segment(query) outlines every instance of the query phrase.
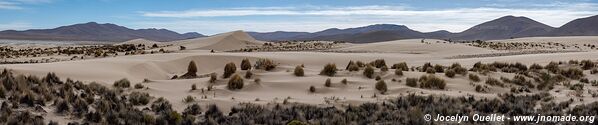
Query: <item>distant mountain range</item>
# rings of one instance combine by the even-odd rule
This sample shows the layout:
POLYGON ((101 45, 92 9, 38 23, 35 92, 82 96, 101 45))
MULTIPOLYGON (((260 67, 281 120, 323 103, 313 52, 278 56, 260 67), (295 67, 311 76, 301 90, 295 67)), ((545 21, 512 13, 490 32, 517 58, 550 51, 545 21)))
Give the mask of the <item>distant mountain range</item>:
POLYGON ((273 41, 294 40, 324 40, 345 41, 357 43, 363 43, 384 41, 401 39, 422 38, 448 39, 457 40, 482 40, 505 39, 523 37, 546 36, 598 36, 598 16, 583 18, 574 20, 558 28, 555 28, 526 17, 505 16, 497 19, 482 23, 459 33, 453 33, 443 30, 432 32, 421 32, 410 29, 404 25, 384 24, 379 24, 362 27, 343 29, 333 28, 311 33, 307 32, 286 32, 282 31, 261 33, 257 32, 247 32, 252 36, 259 40, 273 41))
POLYGON ((35 29, 22 31, 8 30, 0 32, 0 39, 21 39, 44 40, 65 40, 88 41, 107 41, 120 42, 140 38, 156 41, 169 41, 201 37, 205 36, 195 32, 193 32, 182 34, 172 31, 165 29, 129 29, 129 28, 108 23, 104 24, 99 24, 95 22, 90 22, 82 24, 77 24, 66 26, 59 27, 52 29, 35 29))
MULTIPOLYGON (((268 32, 246 32, 257 40, 272 41, 297 40, 321 40, 344 41, 358 43, 364 43, 385 41, 402 39, 423 38, 445 39, 458 40, 482 40, 505 39, 523 37, 546 36, 598 36, 598 15, 589 17, 577 19, 567 23, 561 27, 555 28, 529 18, 525 17, 506 16, 476 25, 462 32, 456 33, 452 33, 445 30, 441 30, 432 32, 422 32, 411 29, 404 25, 386 24, 378 24, 361 27, 343 29, 333 28, 311 33, 309 32, 288 32, 284 31, 268 32)), ((32 39, 55 40, 74 40, 97 41, 114 41, 118 42, 141 38, 156 41, 171 41, 201 37, 205 36, 195 32, 181 34, 165 29, 131 29, 113 24, 100 24, 93 22, 64 26, 52 29, 38 29, 21 31, 9 30, 0 32, 0 39, 32 39)))

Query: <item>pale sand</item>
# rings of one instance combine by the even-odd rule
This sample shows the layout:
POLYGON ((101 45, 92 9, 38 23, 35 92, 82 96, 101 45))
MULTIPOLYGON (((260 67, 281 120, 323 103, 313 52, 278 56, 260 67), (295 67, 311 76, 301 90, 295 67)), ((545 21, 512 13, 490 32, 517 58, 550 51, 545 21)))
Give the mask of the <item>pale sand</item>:
MULTIPOLYGON (((461 44, 437 43, 433 40, 425 40, 431 44, 420 43, 420 39, 392 41, 388 42, 365 44, 354 44, 348 47, 339 49, 345 51, 368 51, 381 53, 337 53, 315 52, 264 52, 242 53, 228 53, 224 52, 210 53, 210 49, 219 50, 238 49, 243 47, 264 44, 239 31, 202 38, 171 42, 173 49, 178 49, 179 45, 186 46, 188 50, 175 53, 123 56, 95 59, 38 64, 1 65, 2 68, 13 69, 15 73, 43 76, 49 72, 54 72, 63 79, 69 78, 88 82, 96 81, 111 87, 113 82, 122 78, 127 78, 134 83, 139 83, 146 78, 153 82, 143 84, 151 89, 130 89, 126 91, 141 91, 150 93, 153 97, 164 97, 173 103, 173 108, 180 111, 188 105, 182 102, 184 97, 191 95, 199 99, 200 104, 216 104, 226 112, 233 106, 241 102, 249 102, 261 104, 274 103, 282 103, 284 99, 290 97, 289 102, 293 102, 322 105, 335 105, 358 104, 365 102, 372 102, 413 93, 426 95, 435 94, 454 96, 474 95, 483 98, 494 98, 497 94, 509 92, 509 88, 490 87, 490 93, 477 93, 467 77, 458 75, 454 78, 447 78, 441 72, 435 75, 447 80, 447 90, 434 90, 406 87, 404 78, 411 77, 419 77, 425 73, 419 72, 404 72, 405 76, 396 76, 392 70, 386 73, 378 73, 379 69, 375 70, 387 83, 389 90, 386 95, 380 95, 378 91, 373 88, 376 81, 363 76, 361 71, 357 72, 339 71, 335 77, 331 77, 333 83, 332 87, 324 87, 324 81, 330 77, 317 75, 326 63, 336 63, 338 69, 344 69, 349 60, 369 62, 378 59, 385 59, 388 65, 400 62, 407 62, 409 66, 420 66, 427 62, 434 64, 441 64, 447 66, 455 62, 459 62, 465 67, 469 68, 475 63, 479 61, 488 63, 496 61, 511 62, 520 62, 526 64, 538 63, 544 65, 551 61, 562 61, 598 58, 598 51, 521 55, 459 59, 447 59, 446 57, 463 54, 474 54, 493 53, 493 50, 468 46, 461 44), (254 77, 250 79, 245 79, 245 86, 242 90, 232 91, 226 89, 227 79, 221 79, 224 65, 229 62, 234 62, 239 70, 240 61, 245 58, 249 58, 253 64, 259 58, 269 58, 280 64, 274 71, 253 70, 254 77), (198 88, 207 88, 209 78, 178 80, 169 80, 174 75, 185 74, 188 63, 192 60, 197 63, 199 75, 215 72, 219 74, 219 78, 214 87, 215 91, 207 91, 201 94, 201 90, 190 91, 191 85, 196 84, 198 88), (293 75, 294 66, 305 64, 305 77, 297 77, 293 75), (316 93, 309 93, 308 88, 312 85, 317 88, 316 93), (349 81, 347 86, 339 82, 345 78, 349 81), (258 84, 253 82, 255 78, 260 78, 262 82, 258 84), (393 77, 403 82, 392 82, 393 77), (200 99, 205 94, 209 99, 200 99), (378 98, 371 98, 375 93, 378 98)), ((561 87, 561 93, 550 92, 560 100, 567 100, 574 97, 566 96, 570 90, 561 87)), ((501 75, 511 79, 514 74, 498 73, 491 73, 487 76, 479 75, 483 81, 489 76, 499 79, 501 75)), ((583 102, 576 102, 575 104, 597 101, 590 96, 586 95, 583 102)), ((598 77, 585 72, 590 80, 596 80, 598 77)), ((237 70, 242 76, 246 71, 237 70)), ((593 91, 595 87, 585 86, 593 91)), ((485 84, 483 82, 473 84, 485 84)))

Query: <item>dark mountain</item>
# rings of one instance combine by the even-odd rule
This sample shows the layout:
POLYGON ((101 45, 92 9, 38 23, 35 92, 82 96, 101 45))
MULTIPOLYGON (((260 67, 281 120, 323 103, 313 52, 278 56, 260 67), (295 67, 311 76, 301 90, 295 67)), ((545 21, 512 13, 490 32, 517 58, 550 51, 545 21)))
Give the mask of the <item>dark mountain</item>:
POLYGON ((169 41, 193 38, 199 37, 203 37, 203 35, 196 33, 190 33, 180 34, 169 30, 163 29, 129 29, 129 28, 108 23, 104 24, 100 24, 93 22, 88 23, 71 25, 67 26, 63 26, 52 29, 35 29, 31 30, 19 31, 9 30, 0 32, 0 39, 29 39, 52 40, 70 40, 93 41, 107 41, 120 42, 140 38, 157 41, 169 41))
POLYGON ((482 40, 501 39, 506 39, 520 37, 526 37, 544 35, 555 29, 549 26, 533 20, 526 17, 505 16, 497 19, 482 23, 464 31, 451 36, 451 39, 464 40, 474 40, 478 39, 482 40))
POLYGON ((399 39, 418 38, 424 38, 426 35, 426 33, 422 33, 411 29, 403 25, 385 24, 376 24, 362 27, 350 28, 344 29, 332 28, 317 32, 312 33, 302 32, 284 32, 280 31, 276 32, 262 33, 250 32, 252 33, 248 33, 259 40, 268 40, 272 41, 281 40, 324 40, 341 41, 345 41, 359 43, 375 42, 393 40, 399 39))
POLYGON ((587 36, 598 35, 598 15, 597 15, 589 17, 583 18, 573 20, 558 28, 549 34, 549 35, 556 36, 587 36))

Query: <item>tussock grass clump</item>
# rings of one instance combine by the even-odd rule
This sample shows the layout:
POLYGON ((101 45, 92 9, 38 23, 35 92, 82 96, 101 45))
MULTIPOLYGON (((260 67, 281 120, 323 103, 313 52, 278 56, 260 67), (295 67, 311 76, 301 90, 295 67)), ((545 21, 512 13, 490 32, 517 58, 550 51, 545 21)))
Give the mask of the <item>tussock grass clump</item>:
POLYGON ((134 85, 135 90, 136 89, 140 89, 144 88, 144 85, 140 84, 142 83, 138 83, 134 85))
POLYGON ((445 76, 446 76, 450 78, 454 78, 454 77, 456 73, 453 69, 448 69, 447 71, 446 69, 445 76))
POLYGON ((486 84, 493 86, 497 86, 504 87, 504 84, 497 79, 490 77, 489 76, 485 83, 486 84))
POLYGON ((216 73, 212 73, 210 74, 210 78, 209 82, 211 83, 215 83, 217 79, 217 74, 216 73))
POLYGON ((272 60, 268 59, 260 59, 255 62, 255 68, 258 69, 262 69, 268 71, 272 70, 272 69, 276 68, 277 65, 272 60))
POLYGON ((430 64, 432 63, 427 62, 426 64, 425 62, 423 66, 422 66, 420 71, 423 72, 434 71, 435 72, 432 65, 430 64), (431 70, 428 70, 429 69, 431 70))
POLYGON ((446 85, 445 81, 441 78, 439 78, 434 75, 422 75, 419 80, 420 82, 420 87, 423 88, 439 89, 443 89, 447 86, 446 85))
POLYGON ((568 78, 573 79, 579 79, 583 77, 584 75, 582 70, 577 68, 569 68, 565 70, 562 70, 560 73, 560 74, 568 78))
POLYGON ((229 78, 230 76, 236 72, 236 67, 234 63, 230 62, 231 63, 226 64, 224 69, 223 78, 229 78))
POLYGON ((582 60, 580 66, 581 64, 581 68, 584 70, 588 70, 593 68, 597 65, 595 63, 590 60, 582 60))
POLYGON ((425 72, 429 74, 435 74, 436 72, 437 71, 432 68, 427 68, 425 72))
POLYGON ((544 68, 553 73, 558 73, 560 71, 559 64, 556 62, 551 62, 545 66, 544 67, 544 68))
POLYGON ((114 82, 113 86, 115 87, 122 88, 129 88, 130 86, 130 81, 128 79, 124 78, 120 80, 114 82))
POLYGON ((342 79, 341 82, 342 84, 346 85, 348 82, 346 78, 344 79, 342 79))
POLYGON ((197 90, 197 85, 196 84, 192 84, 191 86, 191 90, 197 90))
POLYGON ((406 62, 401 62, 396 64, 395 64, 391 66, 391 69, 399 69, 403 71, 409 71, 409 68, 406 62))
POLYGON ((529 69, 532 70, 540 70, 544 68, 540 65, 536 63, 532 63, 534 64, 530 65, 529 69))
POLYGON ((246 72, 244 77, 247 79, 250 79, 253 75, 254 74, 250 71, 248 71, 246 72))
POLYGON ((387 90, 387 86, 384 80, 379 80, 381 81, 378 81, 375 85, 376 90, 380 91, 380 93, 385 94, 383 93, 387 92, 388 88, 387 90))
POLYGON ((316 89, 313 85, 309 87, 309 91, 313 93, 317 90, 316 89))
POLYGON ((304 72, 303 67, 299 66, 296 66, 294 70, 294 75, 297 76, 304 76, 304 72))
POLYGON ((403 76, 403 70, 399 69, 396 69, 395 71, 395 75, 399 76, 403 76))
POLYGON ((200 115, 202 113, 201 108, 199 104, 193 104, 184 109, 183 113, 181 114, 186 115, 200 115))
POLYGON ((366 76, 366 77, 371 79, 372 77, 373 79, 374 70, 372 66, 368 65, 367 65, 363 72, 363 75, 366 76))
POLYGON ((464 76, 467 75, 467 69, 463 67, 458 63, 453 63, 450 68, 451 69, 457 74, 460 74, 464 76))
POLYGON ((236 74, 232 76, 229 81, 227 85, 227 88, 230 90, 235 90, 242 89, 244 85, 244 82, 242 78, 237 74, 236 74))
POLYGON ((186 73, 179 77, 179 78, 183 79, 187 79, 196 78, 198 77, 196 73, 197 73, 197 67, 195 62, 194 61, 190 61, 189 65, 188 66, 187 73, 186 73))
POLYGON ((417 87, 418 78, 406 78, 406 85, 412 87, 417 87))
POLYGON ((326 65, 325 65, 323 69, 321 70, 320 75, 333 76, 336 74, 337 69, 335 64, 331 63, 330 63, 326 65))
POLYGON ((246 58, 242 60, 241 64, 240 68, 241 66, 241 70, 250 70, 251 68, 252 67, 250 62, 249 59, 246 58))
POLYGON ((189 95, 183 99, 183 102, 188 103, 194 102, 195 101, 195 97, 194 97, 190 95, 189 95))
POLYGON ((376 60, 369 63, 369 64, 377 68, 382 68, 380 67, 386 66, 385 60, 383 59, 378 59, 376 60))
POLYGON ((468 78, 472 81, 475 82, 480 82, 481 80, 478 75, 473 74, 469 74, 468 78))
POLYGON ((359 65, 353 62, 354 61, 349 61, 349 62, 346 67, 346 70, 351 71, 359 71, 359 65))
POLYGON ((128 99, 131 104, 136 105, 144 105, 148 104, 151 98, 151 97, 148 93, 138 92, 134 91, 136 92, 131 92, 128 99))
POLYGON ((437 63, 434 67, 435 72, 441 73, 444 72, 444 66, 438 64, 437 63))
POLYGON ((383 79, 379 76, 376 76, 375 79, 377 81, 383 79))
POLYGON ((327 80, 326 78, 325 85, 327 87, 331 87, 331 83, 332 85, 331 80, 329 77, 327 80))
POLYGON ((382 72, 387 72, 389 70, 387 66, 385 65, 380 68, 382 72))

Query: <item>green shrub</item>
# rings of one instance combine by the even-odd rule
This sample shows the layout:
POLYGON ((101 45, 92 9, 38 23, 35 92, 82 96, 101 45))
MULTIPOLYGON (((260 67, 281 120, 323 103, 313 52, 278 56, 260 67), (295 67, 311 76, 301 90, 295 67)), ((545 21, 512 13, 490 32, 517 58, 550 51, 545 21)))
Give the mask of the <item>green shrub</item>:
POLYGON ((474 82, 480 82, 481 80, 478 75, 473 74, 469 74, 469 79, 473 81, 474 82))
POLYGON ((303 67, 299 66, 296 66, 294 70, 294 75, 297 76, 304 76, 304 72, 303 67))
POLYGON ((250 62, 249 59, 246 58, 242 60, 241 64, 240 68, 241 66, 241 70, 250 70, 251 68, 252 67, 250 62))
POLYGON ((130 86, 130 81, 128 79, 124 78, 120 80, 114 82, 113 86, 115 87, 124 88, 129 88, 130 86))
POLYGON ((244 85, 243 79, 237 74, 236 74, 232 76, 229 81, 227 85, 227 86, 229 90, 233 90, 242 89, 244 85))
POLYGON ((387 90, 387 86, 384 80, 382 80, 378 81, 375 85, 375 88, 382 93, 385 93, 387 90))
POLYGON ((368 78, 373 78, 374 70, 372 66, 368 65, 367 65, 363 72, 364 73, 362 74, 368 78))
POLYGON ((416 78, 406 78, 406 85, 412 87, 417 87, 417 85, 418 79, 416 78))
POLYGON ((332 85, 331 80, 329 77, 327 80, 326 78, 325 85, 327 87, 331 87, 331 83, 332 85))
POLYGON ((446 76, 450 78, 453 78, 455 76, 456 72, 452 69, 448 69, 447 71, 446 69, 445 76, 446 76))
POLYGON ((320 75, 333 76, 337 73, 336 72, 337 69, 335 64, 330 63, 326 65, 325 66, 322 70, 321 69, 320 75))
POLYGON ((226 64, 224 69, 223 78, 228 78, 233 74, 236 72, 236 68, 235 64, 231 62, 231 63, 226 64))

